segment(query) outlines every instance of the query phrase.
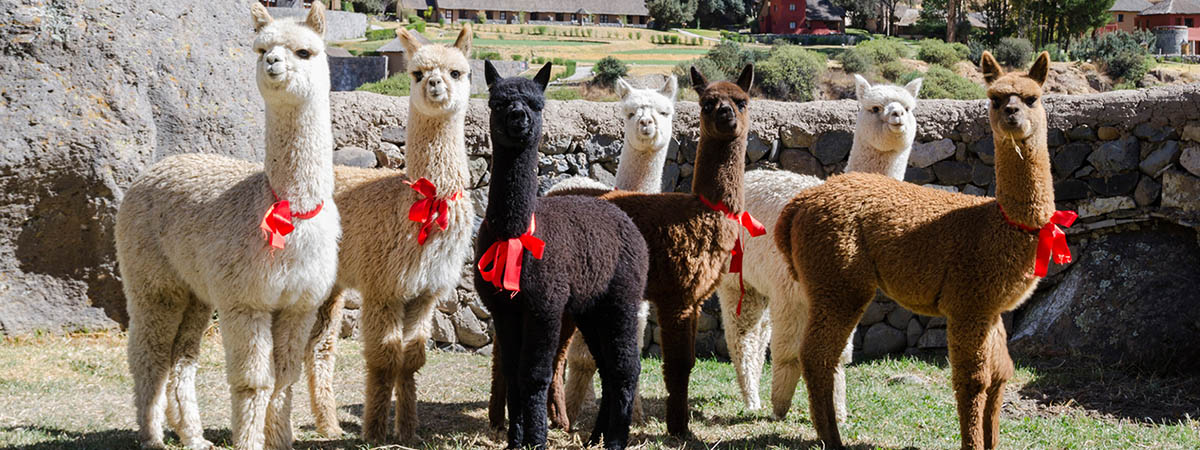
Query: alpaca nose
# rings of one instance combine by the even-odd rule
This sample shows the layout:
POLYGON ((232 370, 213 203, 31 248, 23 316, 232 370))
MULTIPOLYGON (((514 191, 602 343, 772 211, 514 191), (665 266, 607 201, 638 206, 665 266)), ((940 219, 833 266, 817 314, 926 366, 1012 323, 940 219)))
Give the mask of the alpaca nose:
POLYGON ((639 119, 638 124, 641 126, 647 126, 652 125, 652 121, 649 117, 645 116, 643 116, 639 119))
POLYGON ((428 81, 428 86, 431 87, 435 87, 439 86, 442 82, 441 78, 437 77, 430 77, 428 81))
POLYGON ((1010 115, 1018 112, 1018 108, 1014 105, 1005 105, 1004 111, 1005 113, 1010 115))
POLYGON ((264 59, 268 65, 272 65, 280 61, 281 57, 277 54, 273 52, 267 54, 264 59))

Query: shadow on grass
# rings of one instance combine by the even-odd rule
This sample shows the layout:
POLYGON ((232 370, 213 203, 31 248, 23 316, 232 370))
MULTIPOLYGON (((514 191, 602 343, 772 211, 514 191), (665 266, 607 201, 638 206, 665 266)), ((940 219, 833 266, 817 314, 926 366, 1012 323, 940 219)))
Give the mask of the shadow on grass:
POLYGON ((1109 365, 1083 358, 1044 360, 1027 359, 1018 360, 1018 364, 1032 370, 1037 377, 1019 391, 1021 396, 1038 404, 1040 414, 1055 415, 1063 408, 1080 407, 1102 414, 1148 424, 1172 423, 1200 417, 1200 380, 1200 376, 1179 374, 1171 375, 1144 372, 1125 367, 1109 365))
POLYGON ((100 449, 122 450, 127 449, 134 450, 139 449, 136 432, 126 429, 119 429, 89 432, 70 431, 52 427, 34 426, 18 426, 0 427, 0 432, 7 433, 32 433, 47 436, 45 441, 29 445, 0 447, 0 450, 49 450, 100 449))

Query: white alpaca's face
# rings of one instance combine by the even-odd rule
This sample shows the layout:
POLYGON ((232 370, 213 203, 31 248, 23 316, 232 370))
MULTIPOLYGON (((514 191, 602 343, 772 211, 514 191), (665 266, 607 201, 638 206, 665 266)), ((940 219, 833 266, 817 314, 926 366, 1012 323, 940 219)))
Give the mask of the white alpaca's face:
POLYGON ((315 31, 305 24, 283 19, 273 21, 259 30, 254 42, 254 49, 257 55, 256 79, 261 94, 269 101, 280 101, 291 103, 314 98, 316 94, 327 93, 330 88, 329 68, 323 38, 315 31))
POLYGON ((667 147, 672 136, 672 126, 675 109, 674 100, 677 89, 677 82, 672 75, 660 89, 643 89, 633 88, 623 80, 618 80, 617 91, 622 97, 620 105, 625 125, 625 137, 635 149, 649 151, 667 147))
POLYGON ((856 133, 862 133, 873 147, 881 151, 893 151, 907 148, 914 139, 916 131, 916 120, 913 111, 916 106, 916 96, 922 83, 920 78, 903 87, 888 85, 870 85, 863 79, 855 74, 857 84, 856 89, 859 105, 858 121, 856 133))
POLYGON ((425 114, 437 116, 460 111, 466 108, 470 95, 470 66, 464 54, 456 48, 439 45, 428 45, 420 47, 409 61, 408 67, 412 82, 410 92, 411 104, 425 114))

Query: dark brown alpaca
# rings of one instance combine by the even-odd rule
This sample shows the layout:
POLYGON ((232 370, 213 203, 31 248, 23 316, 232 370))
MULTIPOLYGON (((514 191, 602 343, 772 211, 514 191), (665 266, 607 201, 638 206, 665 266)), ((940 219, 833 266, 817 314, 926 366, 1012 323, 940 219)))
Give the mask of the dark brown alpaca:
POLYGON ((650 250, 650 263, 645 298, 656 306, 662 338, 664 378, 668 392, 667 409, 667 427, 670 435, 687 436, 689 416, 687 394, 689 377, 695 361, 694 346, 701 303, 713 293, 739 235, 740 225, 709 205, 722 205, 734 215, 743 213, 742 178, 749 125, 747 92, 753 82, 753 67, 748 65, 743 70, 736 84, 725 81, 710 83, 695 69, 691 70, 692 85, 699 95, 701 136, 698 145, 692 193, 643 194, 626 191, 570 190, 556 195, 596 195, 612 202, 627 213, 642 233, 650 250))
POLYGON ((990 54, 984 52, 981 67, 989 86, 989 115, 995 146, 997 198, 962 195, 909 184, 876 174, 849 174, 835 177, 796 196, 782 211, 773 236, 797 280, 805 287, 811 306, 801 359, 810 400, 811 418, 821 441, 833 448, 842 447, 832 404, 833 374, 843 345, 879 288, 913 313, 946 317, 950 360, 963 448, 995 448, 998 443, 998 422, 1005 384, 1014 371, 1000 314, 1018 307, 1033 291, 1050 258, 1070 261, 1058 225, 1070 225, 1074 214, 1055 211, 1050 162, 1046 143, 1047 119, 1040 97, 1049 62, 1048 53, 1041 53, 1028 74, 1005 74, 990 54), (1043 254, 1038 244, 1053 244, 1043 254))

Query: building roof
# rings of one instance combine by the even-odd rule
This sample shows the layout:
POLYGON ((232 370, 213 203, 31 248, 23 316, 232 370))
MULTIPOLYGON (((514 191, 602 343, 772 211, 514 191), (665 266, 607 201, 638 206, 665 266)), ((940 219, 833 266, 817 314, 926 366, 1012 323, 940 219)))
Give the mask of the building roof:
POLYGON ((1141 11, 1139 15, 1156 15, 1179 14, 1200 14, 1200 1, 1194 0, 1164 0, 1141 11))
POLYGON ((1113 6, 1107 11, 1126 11, 1139 12, 1151 7, 1153 5, 1145 0, 1116 0, 1113 6))
POLYGON ((830 21, 839 21, 843 20, 845 13, 845 9, 835 5, 829 0, 816 0, 806 2, 806 16, 809 20, 830 21))
POLYGON ((896 26, 912 26, 919 20, 922 9, 915 7, 902 4, 897 4, 895 10, 896 26))
POLYGON ((978 28, 985 29, 989 28, 987 22, 987 18, 985 14, 981 12, 968 12, 966 16, 969 24, 974 28, 978 28))
POLYGON ((573 14, 582 9, 594 14, 638 15, 643 16, 650 15, 643 0, 556 0, 552 1, 540 0, 400 0, 404 8, 413 9, 424 9, 428 6, 434 6, 441 9, 468 10, 521 11, 537 13, 556 13, 573 14))

